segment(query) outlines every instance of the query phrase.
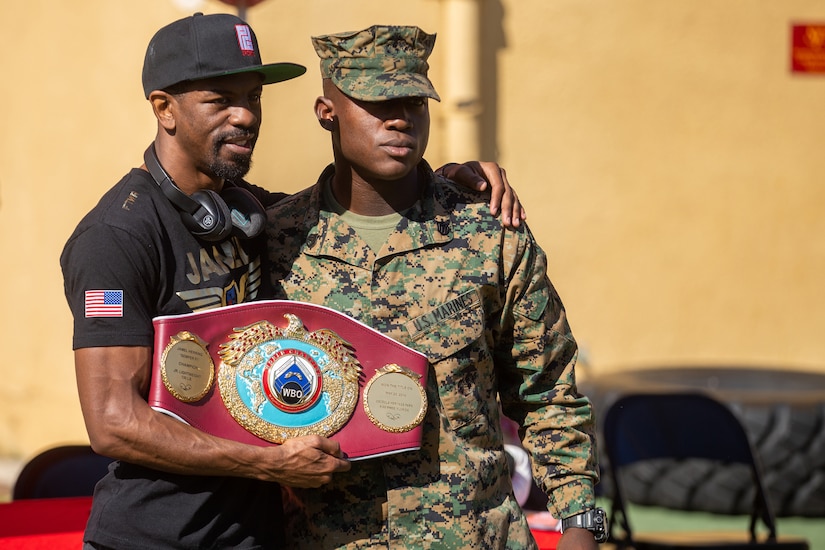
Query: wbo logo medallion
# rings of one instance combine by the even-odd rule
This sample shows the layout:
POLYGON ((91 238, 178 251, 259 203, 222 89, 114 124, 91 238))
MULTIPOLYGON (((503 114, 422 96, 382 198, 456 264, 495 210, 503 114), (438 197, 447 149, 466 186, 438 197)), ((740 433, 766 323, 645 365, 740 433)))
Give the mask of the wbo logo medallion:
POLYGON ((269 399, 278 409, 290 413, 299 412, 309 408, 315 404, 320 394, 322 387, 322 374, 320 368, 310 355, 298 349, 286 349, 276 353, 268 360, 264 369, 264 390, 269 399))
POLYGON ((221 396, 228 411, 239 424, 258 437, 274 443, 282 443, 288 438, 313 434, 328 436, 340 430, 352 416, 359 396, 359 379, 362 368, 354 357, 350 345, 331 330, 323 329, 312 332, 306 330, 300 318, 287 312, 284 316, 288 321, 287 327, 280 328, 267 321, 262 321, 234 330, 227 342, 221 344, 219 354, 222 360, 218 381, 221 396))

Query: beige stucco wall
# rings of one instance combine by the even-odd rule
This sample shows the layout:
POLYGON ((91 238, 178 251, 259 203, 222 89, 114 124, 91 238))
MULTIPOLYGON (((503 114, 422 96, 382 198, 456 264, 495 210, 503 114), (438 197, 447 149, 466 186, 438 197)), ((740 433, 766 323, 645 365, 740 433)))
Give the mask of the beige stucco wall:
MULTIPOLYGON (((529 224, 549 254, 551 276, 564 300, 587 361, 584 377, 631 367, 678 363, 772 365, 825 372, 825 284, 825 200, 823 143, 825 76, 793 76, 789 71, 789 27, 794 22, 825 21, 825 8, 818 0, 721 0, 711 3, 688 0, 482 0, 482 156, 504 165, 529 210, 529 224)), ((63 295, 58 256, 70 231, 101 194, 141 160, 142 151, 154 136, 154 123, 140 88, 140 69, 146 42, 159 26, 195 11, 233 11, 217 1, 167 0, 1 1, 0 6, 0 100, 4 118, 0 140, 0 248, 3 296, 0 320, 0 454, 23 456, 58 442, 86 440, 75 391, 71 348, 71 320, 63 295)), ((309 76, 266 89, 264 127, 250 179, 271 189, 294 191, 309 185, 330 156, 325 133, 316 126, 310 106, 319 89, 316 60, 308 39, 311 34, 350 30, 376 23, 411 23, 446 36, 444 0, 267 1, 248 12, 266 61, 289 60, 308 65, 309 76)), ((433 133, 428 158, 438 165, 443 159, 445 106, 433 105, 433 133)), ((438 45, 432 61, 435 86, 444 81, 438 45)))

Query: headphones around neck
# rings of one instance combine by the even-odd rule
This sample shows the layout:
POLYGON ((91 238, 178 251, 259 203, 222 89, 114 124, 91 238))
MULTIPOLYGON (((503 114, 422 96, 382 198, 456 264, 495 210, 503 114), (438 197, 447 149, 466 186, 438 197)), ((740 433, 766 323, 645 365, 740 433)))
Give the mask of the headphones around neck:
POLYGON ((145 164, 150 173, 165 195, 179 212, 183 223, 192 234, 207 241, 221 241, 233 234, 241 238, 249 239, 260 235, 265 226, 266 216, 264 208, 258 199, 247 190, 234 186, 225 187, 220 193, 210 190, 200 190, 188 195, 179 188, 161 166, 153 142, 144 154, 145 164))

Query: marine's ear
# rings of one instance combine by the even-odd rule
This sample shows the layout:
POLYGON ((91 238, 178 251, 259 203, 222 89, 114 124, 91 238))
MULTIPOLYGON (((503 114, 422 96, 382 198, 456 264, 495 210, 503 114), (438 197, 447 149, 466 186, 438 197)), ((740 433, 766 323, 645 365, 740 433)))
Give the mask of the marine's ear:
POLYGON ((334 105, 331 99, 325 96, 319 96, 315 101, 315 105, 314 105, 316 116, 322 128, 328 131, 332 131, 334 128, 334 105))

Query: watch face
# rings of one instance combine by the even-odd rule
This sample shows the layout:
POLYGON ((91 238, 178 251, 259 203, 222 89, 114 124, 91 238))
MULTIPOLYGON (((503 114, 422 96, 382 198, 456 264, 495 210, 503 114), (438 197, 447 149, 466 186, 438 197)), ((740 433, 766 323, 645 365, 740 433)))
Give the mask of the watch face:
POLYGON ((594 522, 591 530, 594 534, 597 543, 601 543, 606 541, 608 537, 608 523, 607 516, 604 510, 599 507, 592 511, 594 512, 593 518, 594 522))
POLYGON ((607 514, 600 508, 596 508, 594 520, 595 522, 593 533, 596 537, 596 542, 605 542, 607 539, 607 514))

